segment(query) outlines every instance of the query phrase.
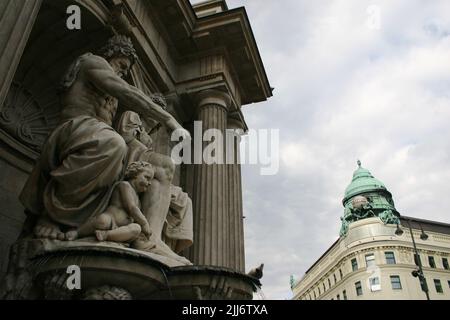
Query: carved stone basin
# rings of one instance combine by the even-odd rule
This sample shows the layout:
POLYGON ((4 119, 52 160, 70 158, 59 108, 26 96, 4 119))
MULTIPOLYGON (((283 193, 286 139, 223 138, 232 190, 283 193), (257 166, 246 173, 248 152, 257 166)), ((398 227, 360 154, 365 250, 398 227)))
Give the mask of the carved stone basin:
POLYGON ((249 276, 227 268, 208 266, 181 266, 172 268, 168 271, 169 287, 165 288, 155 296, 150 297, 153 299, 178 299, 235 300, 251 300, 255 291, 261 286, 259 280, 249 276))
POLYGON ((29 250, 29 268, 35 283, 34 291, 37 298, 42 299, 222 299, 252 299, 253 294, 260 285, 258 280, 249 276, 226 268, 207 266, 168 266, 172 263, 165 257, 107 243, 69 243, 47 240, 28 240, 32 245, 33 250, 29 250), (80 278, 81 288, 69 290, 66 282, 71 273, 67 271, 69 267, 74 265, 80 267, 80 278))
POLYGON ((145 299, 161 290, 168 284, 164 274, 167 266, 156 260, 134 252, 128 249, 89 246, 85 248, 81 247, 66 248, 59 250, 42 254, 33 259, 37 268, 36 283, 42 288, 43 298, 57 298, 67 296, 72 299, 83 298, 90 299, 90 295, 86 295, 87 291, 105 286, 116 288, 128 293, 132 299, 145 299), (70 275, 66 272, 71 265, 80 266, 81 284, 81 290, 73 290, 69 293, 65 280, 70 275), (49 285, 55 286, 50 294, 46 293, 49 285), (52 276, 57 281, 52 281, 52 276), (62 295, 57 295, 60 290, 62 295), (59 280, 59 276, 64 279, 59 280))

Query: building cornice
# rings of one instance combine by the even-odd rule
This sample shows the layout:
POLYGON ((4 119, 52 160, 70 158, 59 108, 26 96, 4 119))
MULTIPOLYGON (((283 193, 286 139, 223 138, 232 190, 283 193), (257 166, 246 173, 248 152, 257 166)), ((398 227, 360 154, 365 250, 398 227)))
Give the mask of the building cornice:
MULTIPOLYGON (((237 8, 197 18, 194 10, 188 1, 176 0, 149 2, 150 11, 158 13, 157 21, 158 29, 162 29, 161 34, 167 44, 171 57, 177 65, 182 65, 203 56, 213 49, 222 47, 228 52, 230 68, 236 73, 236 78, 239 83, 243 105, 251 103, 263 101, 272 96, 272 92, 256 42, 245 8, 237 8)), ((177 81, 176 75, 172 77, 177 81)))
MULTIPOLYGON (((414 250, 412 243, 409 241, 394 239, 396 240, 377 240, 370 242, 366 242, 342 251, 332 261, 334 262, 326 265, 322 269, 327 271, 324 274, 323 272, 315 274, 317 270, 310 268, 309 274, 305 274, 303 278, 294 285, 293 290, 294 291, 301 285, 305 287, 295 296, 300 296, 304 294, 319 283, 331 276, 335 272, 342 267, 344 263, 359 254, 362 254, 373 251, 390 250, 394 249, 407 251, 413 254, 414 250)), ((450 247, 443 247, 420 242, 416 244, 420 253, 445 257, 450 256, 450 247)), ((326 251, 329 253, 333 251, 333 249, 339 249, 337 245, 340 242, 336 242, 326 251)), ((315 264, 316 268, 320 263, 324 262, 327 257, 326 255, 321 257, 315 264)), ((414 264, 403 264, 410 268, 414 264)), ((348 274, 352 274, 366 267, 357 270, 348 274)), ((380 267, 386 266, 385 264, 381 264, 380 267)), ((431 270, 435 270, 437 269, 429 268, 431 270)), ((430 234, 431 238, 434 234, 430 234)), ((397 266, 402 264, 394 264, 397 266)), ((411 237, 408 234, 407 237, 411 237)))

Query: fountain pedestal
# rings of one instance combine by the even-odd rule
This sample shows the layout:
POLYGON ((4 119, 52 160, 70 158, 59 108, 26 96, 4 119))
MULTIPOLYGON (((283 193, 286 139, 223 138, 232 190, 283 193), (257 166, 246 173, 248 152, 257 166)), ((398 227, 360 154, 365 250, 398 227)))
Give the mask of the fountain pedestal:
POLYGON ((181 266, 175 261, 165 257, 128 248, 114 243, 82 242, 64 242, 56 240, 23 239, 17 243, 12 257, 16 268, 8 273, 5 298, 14 299, 108 299, 112 300, 145 299, 155 300, 162 299, 211 300, 249 300, 260 285, 259 280, 224 267, 200 266, 181 266), (72 266, 79 267, 80 289, 69 289, 68 283, 76 276, 72 266))

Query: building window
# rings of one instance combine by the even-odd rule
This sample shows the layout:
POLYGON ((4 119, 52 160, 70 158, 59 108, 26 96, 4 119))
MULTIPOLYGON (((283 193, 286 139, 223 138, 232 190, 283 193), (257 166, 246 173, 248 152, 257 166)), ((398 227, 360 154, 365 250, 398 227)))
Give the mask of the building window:
POLYGON ((450 289, 450 280, 448 280, 448 286, 450 289))
POLYGON ((443 293, 443 289, 441 283, 442 282, 438 279, 434 279, 435 288, 437 293, 443 293))
MULTIPOLYGON (((343 290, 343 299, 346 300, 347 300, 347 297, 346 290, 343 290)), ((450 280, 449 283, 450 285, 450 280)))
POLYGON ((428 256, 428 261, 431 268, 436 268, 436 266, 435 261, 433 256, 428 256))
POLYGON ((357 296, 361 296, 363 293, 361 283, 360 281, 359 281, 355 283, 355 287, 357 296))
POLYGON ((394 276, 390 276, 391 283, 393 291, 394 290, 400 290, 402 289, 401 280, 400 282, 400 277, 397 275, 392 275, 394 276))
POLYGON ((373 253, 371 254, 367 254, 365 257, 366 262, 366 266, 367 268, 373 266, 375 266, 375 258, 373 253))
POLYGON ((333 274, 334 280, 335 285, 337 281, 336 274, 333 274))
POLYGON ((396 262, 394 252, 385 252, 386 264, 396 264, 396 262))
POLYGON ((324 293, 326 290, 325 285, 326 284, 322 283, 322 288, 324 293))
POLYGON ((331 282, 329 278, 327 279, 328 281, 329 288, 331 288, 331 282))
POLYGON ((339 300, 340 300, 340 295, 338 293, 336 299, 339 300))
POLYGON ((343 274, 341 269, 339 269, 340 277, 341 280, 343 278, 343 274))
POLYGON ((374 278, 369 278, 370 286, 372 292, 381 290, 380 284, 379 277, 372 277, 374 278))
POLYGON ((442 258, 442 263, 445 270, 449 270, 450 269, 449 265, 448 260, 447 258, 442 258))
POLYGON ((354 258, 351 260, 352 270, 352 271, 356 271, 358 269, 358 265, 357 260, 358 259, 354 258))

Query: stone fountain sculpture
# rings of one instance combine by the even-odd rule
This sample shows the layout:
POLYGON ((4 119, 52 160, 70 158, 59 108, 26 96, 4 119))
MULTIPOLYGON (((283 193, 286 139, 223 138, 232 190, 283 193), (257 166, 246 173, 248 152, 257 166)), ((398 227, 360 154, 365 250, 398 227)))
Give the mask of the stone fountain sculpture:
POLYGON ((159 299, 163 298, 212 299, 249 299, 259 280, 228 270, 219 270, 212 267, 192 266, 191 262, 178 254, 193 243, 192 203, 187 194, 172 184, 175 167, 171 157, 153 152, 151 138, 144 129, 143 121, 156 122, 171 131, 179 130, 182 139, 190 139, 190 135, 165 108, 165 100, 159 95, 149 97, 123 80, 138 57, 130 39, 123 36, 116 36, 110 39, 99 55, 88 53, 81 56, 70 66, 61 84, 61 121, 46 142, 39 159, 23 189, 20 199, 26 209, 27 219, 22 234, 11 250, 9 267, 2 293, 3 298, 16 299, 159 299), (81 285, 75 290, 67 285, 69 275, 74 266, 81 269, 81 285), (112 127, 119 103, 127 109, 122 115, 116 129, 112 127))

